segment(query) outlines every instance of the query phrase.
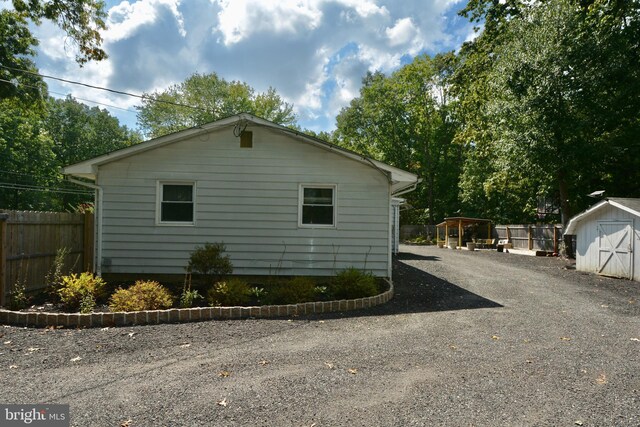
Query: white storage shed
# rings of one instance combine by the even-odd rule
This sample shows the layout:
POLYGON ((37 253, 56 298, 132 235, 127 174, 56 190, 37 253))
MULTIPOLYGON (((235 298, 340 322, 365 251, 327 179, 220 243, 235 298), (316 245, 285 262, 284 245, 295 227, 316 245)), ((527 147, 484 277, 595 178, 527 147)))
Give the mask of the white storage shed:
POLYGON ((568 223, 565 234, 576 236, 576 269, 582 271, 593 272, 604 275, 640 281, 640 198, 607 198, 572 218, 568 223))

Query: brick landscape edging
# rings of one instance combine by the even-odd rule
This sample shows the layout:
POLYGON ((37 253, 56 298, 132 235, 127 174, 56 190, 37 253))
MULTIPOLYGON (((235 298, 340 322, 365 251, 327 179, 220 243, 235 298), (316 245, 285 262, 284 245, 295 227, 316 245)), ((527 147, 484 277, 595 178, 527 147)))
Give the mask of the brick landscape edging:
POLYGON ((128 312, 90 313, 91 314, 69 313, 23 312, 0 309, 0 324, 30 327, 79 327, 83 328, 125 326, 170 323, 181 323, 211 320, 228 320, 252 318, 267 318, 326 313, 370 308, 387 302, 392 299, 394 292, 393 283, 388 280, 389 290, 375 296, 350 300, 312 302, 287 305, 277 305, 242 307, 206 307, 128 312))

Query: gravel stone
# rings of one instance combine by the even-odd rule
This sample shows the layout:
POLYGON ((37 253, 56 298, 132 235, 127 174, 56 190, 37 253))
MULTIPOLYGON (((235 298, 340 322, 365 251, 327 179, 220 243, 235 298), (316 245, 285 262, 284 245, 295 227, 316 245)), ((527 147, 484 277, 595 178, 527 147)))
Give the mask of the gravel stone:
POLYGON ((0 327, 0 401, 4 403, 69 403, 72 426, 117 426, 130 419, 130 426, 633 426, 640 425, 640 283, 574 271, 567 260, 526 256, 482 250, 473 252, 404 245, 394 264, 395 297, 388 304, 353 312, 293 316, 276 319, 221 320, 181 324, 84 329, 0 327))

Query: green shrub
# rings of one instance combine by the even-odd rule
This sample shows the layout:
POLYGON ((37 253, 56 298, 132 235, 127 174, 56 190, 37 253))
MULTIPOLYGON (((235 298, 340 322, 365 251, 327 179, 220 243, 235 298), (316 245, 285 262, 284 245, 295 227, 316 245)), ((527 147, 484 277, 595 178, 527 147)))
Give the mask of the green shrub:
POLYGON ((353 268, 349 268, 338 273, 333 279, 330 284, 330 292, 334 299, 353 299, 367 297, 376 295, 379 291, 376 279, 370 272, 366 272, 353 268))
POLYGON ((270 304, 291 304, 302 303, 312 301, 315 299, 315 282, 311 279, 307 277, 295 277, 285 282, 274 284, 268 290, 266 301, 270 304))
POLYGON ((257 304, 261 304, 262 302, 265 298, 267 294, 266 290, 264 288, 255 286, 257 287, 251 287, 250 290, 250 294, 251 298, 253 298, 257 304))
POLYGON ((196 290, 184 289, 181 295, 180 302, 180 308, 189 308, 194 306, 195 302, 203 298, 201 294, 196 290))
POLYGON ((118 288, 111 296, 109 304, 111 311, 138 311, 149 310, 166 309, 171 307, 173 303, 173 298, 170 292, 163 286, 155 281, 136 281, 134 285, 126 289, 118 288))
POLYGON ((224 243, 207 243, 202 247, 196 247, 195 251, 191 253, 187 268, 188 272, 202 274, 208 276, 221 276, 233 273, 233 266, 228 255, 222 255, 226 249, 224 243))
POLYGON ((22 282, 18 282, 14 284, 13 288, 10 292, 9 299, 9 310, 21 310, 27 307, 29 303, 29 299, 26 293, 26 286, 22 282))
POLYGON ((215 283, 208 293, 208 301, 211 306, 240 306, 244 305, 250 300, 251 290, 247 282, 237 278, 232 278, 228 280, 215 283))
POLYGON ((106 283, 99 277, 95 277, 91 272, 84 272, 79 275, 73 274, 67 276, 63 276, 58 286, 57 293, 62 303, 71 311, 77 311, 82 308, 83 313, 91 312, 95 306, 95 300, 101 293, 106 283))

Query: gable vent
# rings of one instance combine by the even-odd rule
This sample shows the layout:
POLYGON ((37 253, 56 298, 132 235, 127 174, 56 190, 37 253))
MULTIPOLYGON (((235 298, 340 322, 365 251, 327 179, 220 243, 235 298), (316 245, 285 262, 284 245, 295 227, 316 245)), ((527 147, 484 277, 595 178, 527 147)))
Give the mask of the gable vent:
POLYGON ((253 132, 251 131, 242 131, 240 135, 240 147, 243 148, 252 148, 253 146, 253 132))

